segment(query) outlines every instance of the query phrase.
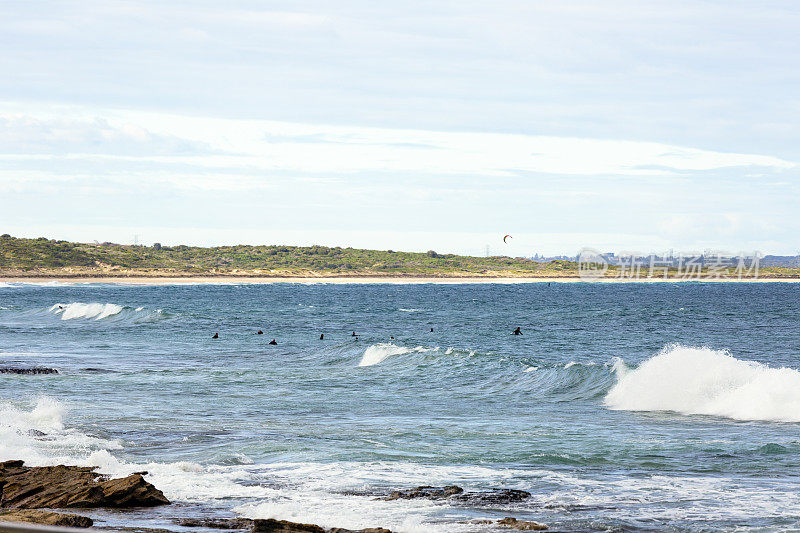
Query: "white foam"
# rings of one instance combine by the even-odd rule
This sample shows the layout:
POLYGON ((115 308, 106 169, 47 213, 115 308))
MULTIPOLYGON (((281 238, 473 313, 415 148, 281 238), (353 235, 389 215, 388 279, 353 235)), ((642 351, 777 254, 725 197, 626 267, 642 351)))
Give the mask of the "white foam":
POLYGON ((447 522, 441 522, 442 503, 423 500, 398 500, 389 502, 370 496, 355 496, 347 492, 372 487, 396 488, 429 484, 439 486, 452 483, 455 478, 469 491, 472 481, 480 482, 488 479, 499 485, 513 485, 513 478, 522 474, 522 470, 498 469, 477 465, 432 465, 398 462, 339 462, 335 463, 272 463, 262 466, 261 475, 286 488, 283 492, 263 501, 244 504, 233 510, 250 518, 274 518, 356 529, 380 526, 402 532, 440 532, 475 531, 474 525, 455 523, 453 519, 460 516, 458 511, 450 511, 447 522))
POLYGON ((438 351, 440 347, 429 348, 418 346, 414 348, 408 348, 389 343, 379 343, 370 346, 366 349, 358 366, 362 367, 375 365, 392 356, 401 355, 411 353, 420 353, 425 352, 438 351))
POLYGON ((421 312, 425 311, 423 309, 409 308, 399 308, 398 311, 405 312, 413 313, 414 312, 421 312))
POLYGON ((276 489, 257 485, 242 484, 238 481, 254 479, 255 475, 241 466, 205 466, 190 462, 160 463, 132 463, 116 459, 109 450, 118 450, 122 448, 120 442, 87 435, 75 429, 65 427, 63 420, 67 411, 64 405, 54 399, 40 398, 30 410, 7 403, 0 403, 0 460, 22 459, 28 466, 40 466, 66 464, 98 467, 98 472, 115 476, 125 476, 137 471, 148 470, 147 479, 162 490, 168 498, 185 501, 205 501, 224 498, 262 498, 275 497, 276 489))
POLYGON ((621 357, 613 357, 610 361, 604 364, 607 367, 611 367, 612 372, 616 375, 618 379, 622 379, 630 370, 630 369, 621 357))
POLYGON ((800 422, 800 371, 788 368, 772 368, 756 362, 739 360, 730 355, 727 351, 671 345, 633 370, 618 370, 619 380, 606 396, 605 403, 611 409, 642 411, 672 411, 685 414, 714 415, 739 420, 752 420, 800 422))
POLYGON ((23 459, 28 465, 49 465, 73 461, 75 457, 83 456, 94 451, 121 448, 119 442, 86 435, 74 429, 66 429, 62 421, 67 409, 60 402, 49 398, 40 398, 31 410, 8 403, 0 403, 0 460, 23 459))
POLYGON ((597 479, 571 472, 556 471, 543 474, 542 481, 554 484, 554 490, 534 494, 526 505, 535 508, 582 506, 605 509, 608 516, 627 520, 630 516, 630 507, 620 503, 624 502, 636 505, 639 519, 667 522, 682 520, 696 521, 700 517, 705 520, 751 520, 753 516, 766 517, 784 517, 787 509, 796 508, 800 501, 795 489, 789 484, 773 484, 767 490, 758 482, 750 484, 743 477, 660 475, 597 479))
POLYGON ((123 310, 122 306, 111 303, 85 303, 76 302, 68 304, 55 304, 48 310, 56 314, 60 314, 62 320, 81 319, 79 318, 87 319, 92 318, 99 320, 118 314, 123 310))
POLYGON ((187 461, 182 461, 171 463, 132 463, 119 460, 106 450, 98 450, 73 464, 98 467, 98 472, 116 477, 126 476, 134 472, 144 470, 148 472, 146 479, 162 490, 168 499, 181 501, 204 502, 217 499, 240 498, 275 498, 280 496, 280 490, 256 484, 248 484, 247 481, 260 481, 263 476, 250 472, 246 467, 240 466, 203 465, 187 461))
POLYGON ((446 527, 425 522, 426 516, 425 510, 435 507, 431 502, 385 501, 371 497, 358 496, 320 492, 303 492, 293 494, 291 498, 277 498, 267 501, 239 506, 234 511, 248 518, 270 518, 317 524, 323 527, 342 527, 354 530, 379 526, 390 526, 392 531, 401 531, 407 533, 429 533, 447 531, 467 531, 474 530, 465 525, 449 523, 446 527))

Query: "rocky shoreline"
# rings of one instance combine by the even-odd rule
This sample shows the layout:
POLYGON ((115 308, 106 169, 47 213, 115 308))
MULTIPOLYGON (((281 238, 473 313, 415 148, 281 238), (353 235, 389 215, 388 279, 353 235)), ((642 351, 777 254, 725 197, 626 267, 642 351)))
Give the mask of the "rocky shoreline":
MULTIPOLYGON (((91 527, 94 520, 84 515, 55 511, 65 509, 138 509, 169 505, 171 503, 160 490, 144 479, 147 472, 138 472, 122 478, 112 478, 95 472, 96 468, 64 465, 37 467, 28 467, 20 460, 0 462, 0 521, 37 523, 37 524, 83 528, 91 527)), ((186 518, 173 520, 177 525, 187 528, 244 531, 252 533, 393 533, 388 529, 379 527, 356 530, 335 527, 327 529, 317 525, 291 522, 283 520, 235 518, 231 519, 186 518)), ((383 500, 416 499, 445 500, 487 503, 506 503, 520 501, 531 496, 528 492, 511 489, 496 489, 484 492, 466 492, 455 485, 443 487, 424 486, 394 491, 378 497, 383 500)), ((502 520, 477 520, 469 523, 499 528, 530 531, 547 529, 546 525, 505 516, 502 520)), ((150 530, 146 528, 134 528, 138 531, 155 533, 163 530, 150 530)))

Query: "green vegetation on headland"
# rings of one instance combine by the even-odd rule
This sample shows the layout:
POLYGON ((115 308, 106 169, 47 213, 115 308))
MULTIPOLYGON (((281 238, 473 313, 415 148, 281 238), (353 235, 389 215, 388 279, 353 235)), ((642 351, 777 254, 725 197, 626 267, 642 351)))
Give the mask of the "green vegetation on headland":
MULTIPOLYGON (((460 256, 433 252, 421 253, 314 246, 303 247, 278 245, 251 246, 243 245, 213 247, 120 245, 112 243, 92 244, 52 240, 44 238, 28 239, 11 237, 7 234, 0 236, 0 277, 168 277, 219 276, 254 277, 430 277, 453 278, 480 277, 578 277, 577 262, 558 260, 540 262, 525 258, 460 256)), ((761 268, 760 277, 800 277, 800 268, 761 268)), ((613 278, 619 274, 617 267, 611 266, 604 276, 613 278)))
POLYGON ((541 263, 522 258, 496 257, 480 258, 437 253, 433 251, 422 253, 371 250, 318 246, 303 247, 278 245, 257 246, 243 245, 213 247, 120 245, 111 243, 91 244, 51 240, 45 238, 25 239, 3 235, 0 239, 0 275, 9 277, 54 276, 170 277, 193 276, 322 277, 382 276, 445 277, 508 277, 577 275, 577 264, 564 261, 541 263))

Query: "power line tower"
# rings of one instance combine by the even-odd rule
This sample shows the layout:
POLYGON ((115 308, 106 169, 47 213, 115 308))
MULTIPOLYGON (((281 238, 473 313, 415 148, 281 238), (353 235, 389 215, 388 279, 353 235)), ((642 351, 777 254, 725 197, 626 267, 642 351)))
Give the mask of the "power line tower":
POLYGON ((485 255, 487 258, 490 257, 491 252, 490 245, 488 244, 486 244, 485 249, 485 255))

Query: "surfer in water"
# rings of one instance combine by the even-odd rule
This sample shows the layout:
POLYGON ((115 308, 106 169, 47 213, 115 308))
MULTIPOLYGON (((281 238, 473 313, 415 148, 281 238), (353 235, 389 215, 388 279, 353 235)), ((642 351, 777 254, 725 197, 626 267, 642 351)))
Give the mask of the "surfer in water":
POLYGON ((218 333, 214 332, 216 333, 212 336, 212 339, 218 339, 219 337, 218 333))
POLYGON ((513 331, 513 335, 523 335, 523 333, 521 331, 520 327, 518 327, 513 331))
POLYGON ((277 343, 275 339, 273 339, 267 344, 272 345, 277 345, 277 343))
POLYGON ((321 334, 319 340, 324 340, 324 334, 325 333, 321 334))

